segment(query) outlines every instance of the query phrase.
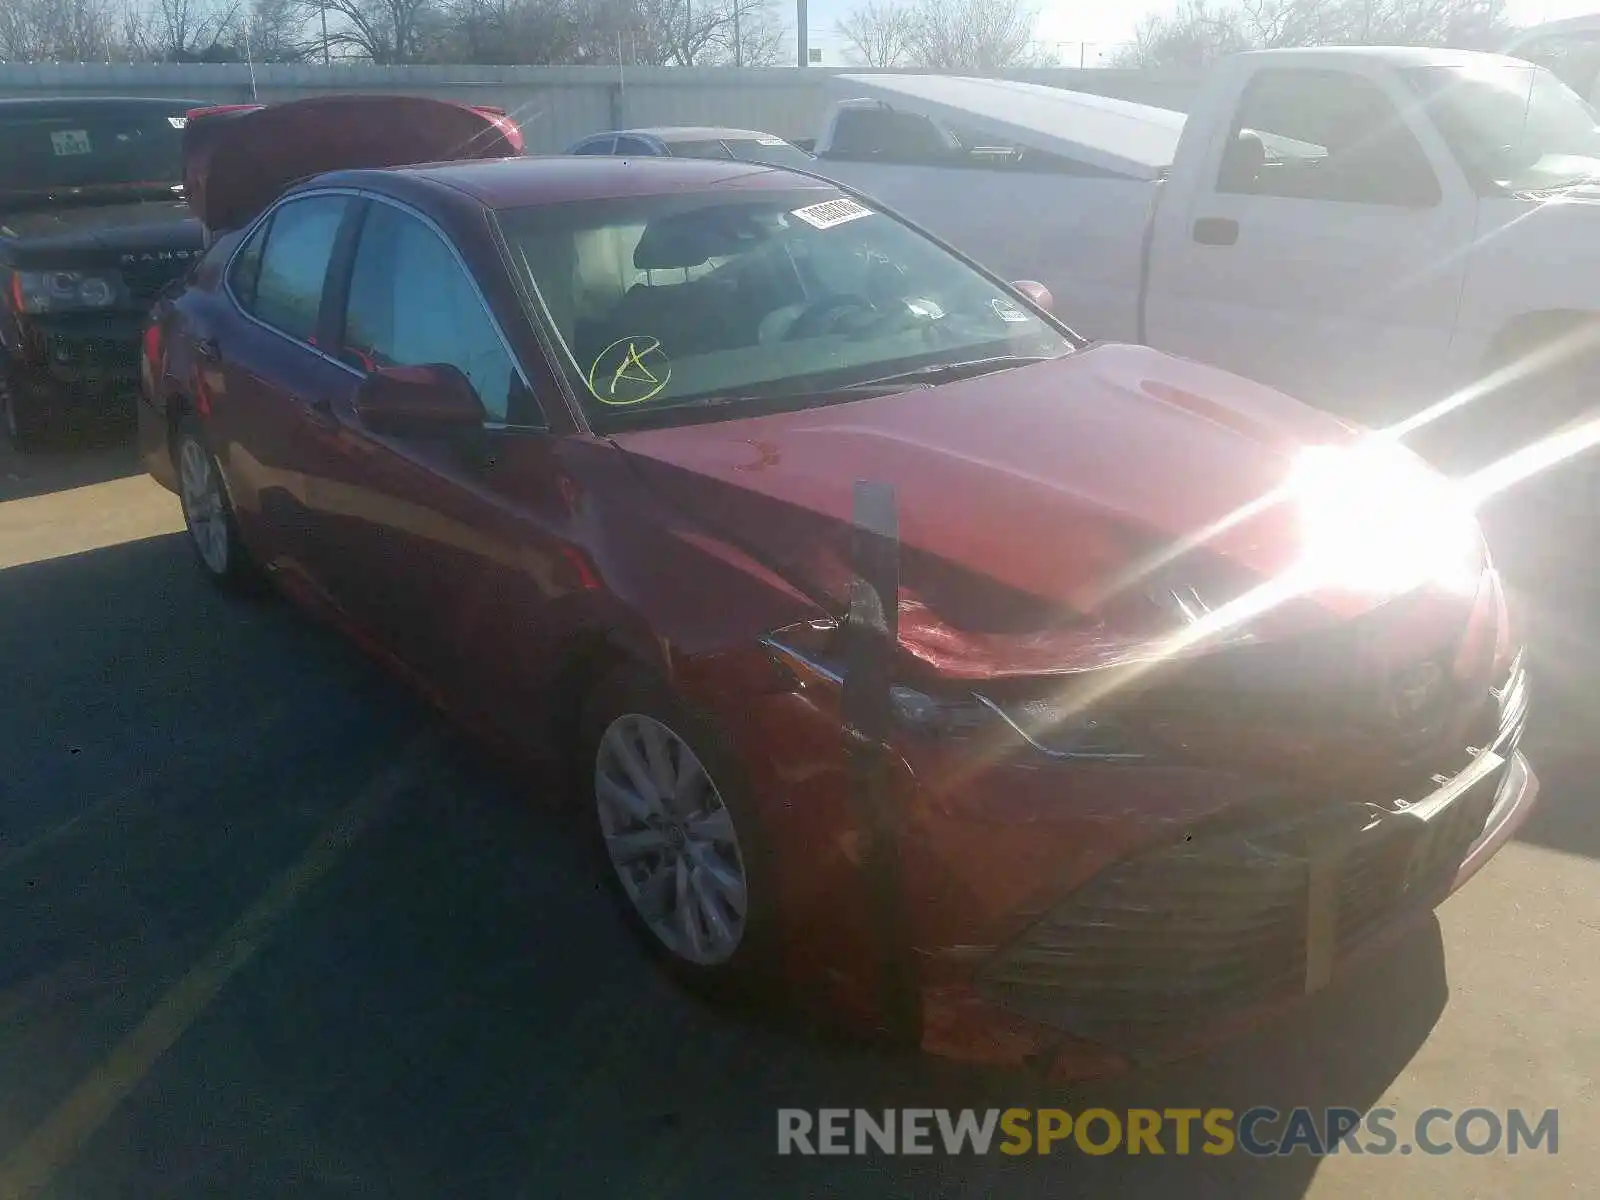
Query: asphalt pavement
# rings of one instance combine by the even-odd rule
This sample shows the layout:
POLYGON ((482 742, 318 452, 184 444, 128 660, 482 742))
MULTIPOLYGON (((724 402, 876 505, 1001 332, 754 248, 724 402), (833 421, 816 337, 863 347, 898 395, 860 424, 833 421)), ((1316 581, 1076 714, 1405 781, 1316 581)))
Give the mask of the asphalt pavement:
POLYGON ((140 475, 125 448, 25 459, 0 455, 0 1198, 501 1197, 1158 1197, 1546 1197, 1591 1195, 1600 1172, 1600 1122, 1594 1115, 1600 1032, 1591 1009, 1600 986, 1600 825, 1595 806, 1597 680, 1586 545, 1532 527, 1503 530, 1536 654, 1535 725, 1528 750, 1544 783, 1542 806, 1523 833, 1406 945, 1285 1017, 1186 1063, 1101 1084, 1058 1086, 810 1036, 772 1020, 704 1007, 665 982, 633 944, 547 783, 507 772, 338 638, 275 600, 233 602, 210 589, 192 564, 174 498, 140 475), (1558 1153, 1287 1156, 1138 1155, 781 1157, 775 1152, 778 1108, 1249 1107, 1393 1107, 1405 1122, 1429 1108, 1559 1109, 1558 1153))

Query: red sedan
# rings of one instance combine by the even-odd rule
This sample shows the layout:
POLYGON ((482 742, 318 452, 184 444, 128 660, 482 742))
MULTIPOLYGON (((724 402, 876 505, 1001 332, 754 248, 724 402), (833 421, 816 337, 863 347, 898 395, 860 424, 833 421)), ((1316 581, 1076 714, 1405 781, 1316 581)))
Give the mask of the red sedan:
POLYGON ((1004 283, 890 213, 819 178, 748 163, 562 157, 402 165, 460 149, 425 137, 345 171, 325 120, 316 154, 282 135, 293 105, 271 119, 276 167, 249 122, 189 124, 196 143, 258 161, 254 173, 193 179, 190 194, 215 240, 183 289, 158 307, 145 347, 141 442, 148 471, 179 495, 201 570, 228 587, 266 580, 335 622, 475 730, 572 765, 604 869, 645 941, 684 978, 721 991, 773 987, 942 1053, 1085 1074, 1181 1053, 1310 992, 1426 914, 1495 852, 1529 813, 1538 785, 1518 749, 1528 695, 1499 580, 1471 512, 1412 454, 1256 384, 1137 347, 1089 344, 1051 318, 1043 288, 1004 283))

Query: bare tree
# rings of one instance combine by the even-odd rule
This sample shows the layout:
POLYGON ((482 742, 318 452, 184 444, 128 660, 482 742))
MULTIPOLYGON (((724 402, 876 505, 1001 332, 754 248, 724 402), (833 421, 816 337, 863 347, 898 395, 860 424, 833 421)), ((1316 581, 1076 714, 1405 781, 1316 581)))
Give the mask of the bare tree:
POLYGON ((910 58, 918 65, 941 71, 991 72, 1015 67, 1048 65, 1050 58, 1038 45, 1035 38, 1037 12, 1021 0, 914 0, 909 35, 910 58))
MULTIPOLYGON (((734 40, 737 25, 741 42, 746 39, 745 21, 769 21, 765 0, 589 0, 592 15, 585 19, 584 51, 579 61, 617 62, 621 50, 621 60, 627 64, 692 66, 725 63, 737 57, 734 40)), ((775 39, 757 25, 748 36, 758 47, 775 39)))
POLYGON ((1338 44, 1374 45, 1382 44, 1447 46, 1461 48, 1493 48, 1509 32, 1505 0, 1238 0, 1214 6, 1209 0, 1186 0, 1173 14, 1148 16, 1140 25, 1133 44, 1116 58, 1119 65, 1189 68, 1201 66, 1221 55, 1245 49, 1338 44))
POLYGON ((453 62, 516 65, 539 65, 580 61, 584 16, 582 0, 450 0, 444 11, 444 34, 433 54, 453 62))
POLYGON ((136 10, 129 23, 129 42, 138 57, 148 60, 172 62, 225 60, 236 57, 231 45, 241 33, 244 16, 242 0, 151 0, 146 7, 136 10))
POLYGON ((1172 14, 1150 14, 1139 23, 1132 43, 1112 57, 1115 65, 1145 68, 1198 68, 1223 55, 1251 48, 1255 43, 1245 29, 1245 14, 1238 8, 1216 9, 1206 0, 1186 0, 1172 14))
POLYGON ((784 60, 787 27, 784 13, 777 0, 728 0, 728 16, 719 45, 713 53, 711 60, 720 64, 744 67, 775 65, 784 60))
POLYGON ((362 58, 381 64, 414 62, 423 57, 430 37, 441 34, 442 13, 433 0, 307 0, 307 12, 320 20, 324 10, 329 24, 329 45, 343 56, 362 58))
POLYGON ((121 61, 129 56, 115 0, 0 0, 0 61, 121 61))
POLYGON ((247 13, 239 25, 239 38, 248 37, 248 53, 256 62, 303 62, 321 47, 319 41, 312 36, 304 0, 253 0, 247 13))
POLYGON ((904 65, 910 54, 915 18, 911 8, 898 0, 865 0, 836 23, 835 32, 846 44, 846 57, 868 67, 889 68, 904 65))

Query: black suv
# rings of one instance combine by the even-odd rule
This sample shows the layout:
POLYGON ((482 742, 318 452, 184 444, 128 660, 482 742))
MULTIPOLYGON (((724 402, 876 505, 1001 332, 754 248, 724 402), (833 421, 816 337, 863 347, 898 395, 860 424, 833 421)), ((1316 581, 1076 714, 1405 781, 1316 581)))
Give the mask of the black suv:
POLYGON ((186 113, 208 103, 189 99, 95 98, 0 100, 0 408, 8 436, 20 450, 55 432, 133 419, 138 388, 139 342, 152 299, 202 253, 202 230, 184 202, 182 141, 186 113))

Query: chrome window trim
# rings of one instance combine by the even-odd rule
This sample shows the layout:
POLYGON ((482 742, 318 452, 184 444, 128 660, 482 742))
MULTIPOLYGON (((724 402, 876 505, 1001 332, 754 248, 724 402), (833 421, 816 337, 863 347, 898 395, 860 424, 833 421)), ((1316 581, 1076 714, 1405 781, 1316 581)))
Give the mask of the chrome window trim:
POLYGON ((564 354, 578 367, 568 348, 550 332, 554 322, 537 281, 526 261, 526 255, 510 242, 495 210, 490 210, 491 226, 504 263, 526 309, 525 313, 537 341, 544 351, 569 416, 582 434, 593 436, 593 429, 565 371, 557 365, 564 354))
MULTIPOLYGON (((439 238, 465 276, 480 307, 523 387, 544 420, 540 423, 509 422, 490 418, 482 424, 485 429, 548 432, 550 427, 544 408, 532 386, 527 373, 487 300, 474 274, 447 233, 431 217, 404 201, 365 188, 333 186, 296 192, 279 198, 252 222, 249 231, 230 255, 224 270, 223 286, 235 308, 254 323, 340 367, 357 378, 366 379, 366 373, 336 357, 258 318, 241 303, 230 285, 234 260, 249 243, 258 226, 286 204, 315 197, 341 195, 385 204, 418 220, 439 238)), ((351 269, 353 273, 355 260, 352 254, 351 269)))
MULTIPOLYGON (((306 341, 261 319, 242 303, 232 287, 232 274, 237 258, 251 242, 261 226, 285 205, 299 200, 329 196, 361 197, 361 193, 351 188, 328 188, 294 193, 274 201, 247 226, 245 234, 229 255, 222 272, 222 289, 237 312, 255 325, 296 346, 307 350, 324 360, 359 378, 364 378, 363 374, 348 364, 306 341)), ((325 266, 324 287, 326 283, 326 270, 325 266)), ((263 246, 263 258, 267 247, 263 246)))
POLYGON ((524 389, 543 419, 540 423, 509 422, 491 419, 484 422, 485 428, 520 429, 546 431, 550 428, 548 418, 532 386, 527 373, 487 300, 475 275, 462 256, 451 238, 431 217, 405 202, 381 193, 363 190, 357 193, 372 201, 386 204, 419 220, 442 241, 468 281, 473 293, 524 389))

